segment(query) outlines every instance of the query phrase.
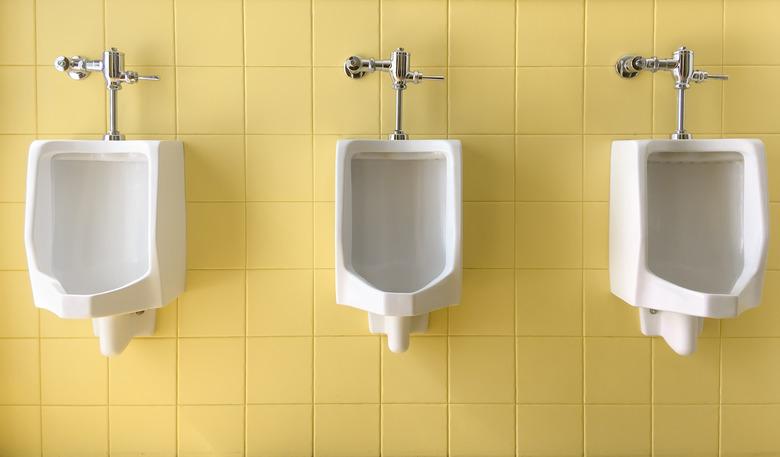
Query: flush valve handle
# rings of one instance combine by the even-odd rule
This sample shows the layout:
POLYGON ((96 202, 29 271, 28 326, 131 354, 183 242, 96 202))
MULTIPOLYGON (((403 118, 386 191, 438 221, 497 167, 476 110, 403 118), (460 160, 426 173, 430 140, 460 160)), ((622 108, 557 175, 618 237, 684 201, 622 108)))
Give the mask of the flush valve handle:
POLYGON ((160 77, 156 75, 147 75, 149 76, 142 75, 138 75, 138 73, 134 71, 125 71, 122 75, 122 82, 129 84, 134 84, 142 80, 156 81, 160 80, 160 77))
POLYGON ((700 83, 708 79, 721 80, 728 80, 729 76, 725 74, 711 74, 705 71, 697 70, 692 73, 692 81, 696 83, 700 83))

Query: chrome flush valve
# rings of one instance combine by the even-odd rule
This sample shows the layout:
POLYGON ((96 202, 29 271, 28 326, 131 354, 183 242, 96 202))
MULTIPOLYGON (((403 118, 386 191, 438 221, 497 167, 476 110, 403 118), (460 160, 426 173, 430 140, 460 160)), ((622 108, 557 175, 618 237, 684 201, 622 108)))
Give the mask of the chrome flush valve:
POLYGON ((660 70, 670 71, 675 81, 675 87, 678 95, 677 118, 677 130, 671 135, 671 139, 691 139, 692 135, 684 129, 685 111, 685 92, 690 86, 690 82, 699 83, 709 79, 722 80, 727 80, 729 76, 720 74, 711 74, 705 71, 694 70, 694 52, 683 45, 674 52, 672 59, 663 59, 656 57, 645 58, 641 56, 628 55, 620 58, 615 65, 616 72, 623 78, 635 78, 643 69, 654 73, 660 70))
POLYGON ((391 53, 390 59, 385 60, 365 59, 358 56, 351 56, 344 63, 345 75, 353 79, 359 79, 378 70, 390 73, 393 88, 396 92, 396 107, 395 130, 388 136, 392 140, 399 140, 408 139, 408 135, 402 129, 403 92, 406 88, 408 83, 418 84, 424 80, 444 80, 445 76, 434 76, 424 75, 417 71, 410 71, 410 53, 402 48, 398 48, 391 53))
POLYGON ((117 130, 117 91, 121 89, 123 84, 134 84, 142 80, 156 81, 160 79, 157 75, 143 76, 134 71, 124 70, 124 53, 115 48, 104 51, 102 60, 90 60, 77 55, 70 58, 63 56, 57 57, 54 62, 55 69, 61 72, 67 72, 69 77, 75 80, 80 80, 88 77, 91 72, 101 72, 104 77, 109 94, 109 130, 104 137, 105 140, 123 140, 125 136, 117 130))

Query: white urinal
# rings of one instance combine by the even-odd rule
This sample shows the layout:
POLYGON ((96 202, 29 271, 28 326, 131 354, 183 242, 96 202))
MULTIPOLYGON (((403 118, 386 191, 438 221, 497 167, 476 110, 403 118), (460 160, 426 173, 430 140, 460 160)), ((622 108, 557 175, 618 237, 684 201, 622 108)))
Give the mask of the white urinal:
POLYGON ((401 352, 408 348, 410 332, 422 332, 427 329, 428 312, 460 302, 461 278, 461 148, 458 140, 343 140, 338 142, 336 168, 336 302, 369 312, 369 326, 372 333, 387 333, 390 351, 401 352))
POLYGON ((155 322, 155 309, 163 306, 183 291, 185 276, 185 226, 183 152, 182 143, 174 141, 55 141, 34 141, 30 147, 27 184, 25 238, 29 270, 35 305, 68 319, 93 319, 93 327, 103 355, 116 355, 125 348, 133 336, 153 334, 155 322))
POLYGON ((768 210, 765 156, 763 144, 758 140, 726 139, 722 140, 660 140, 616 141, 612 145, 609 243, 611 291, 629 304, 640 308, 641 331, 646 335, 661 336, 679 355, 693 353, 705 318, 730 318, 760 303, 768 243, 768 210))

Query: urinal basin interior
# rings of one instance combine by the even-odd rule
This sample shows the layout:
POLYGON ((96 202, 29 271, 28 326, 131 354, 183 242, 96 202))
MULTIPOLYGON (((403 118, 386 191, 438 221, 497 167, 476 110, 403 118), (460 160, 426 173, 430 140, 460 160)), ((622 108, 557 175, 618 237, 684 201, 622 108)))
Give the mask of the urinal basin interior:
POLYGON ((687 289, 714 294, 730 294, 744 268, 744 162, 741 153, 725 151, 708 152, 692 151, 658 151, 650 154, 647 161, 647 255, 648 269, 661 278, 687 289))
POLYGON ((149 165, 147 155, 133 152, 94 153, 82 152, 54 153, 50 159, 51 187, 49 195, 38 194, 39 198, 50 199, 50 204, 38 203, 35 220, 41 222, 34 227, 35 244, 38 248, 38 268, 44 273, 56 279, 67 294, 90 295, 116 289, 140 279, 148 272, 150 265, 149 238, 149 165))
POLYGON ((351 234, 351 262, 353 271, 374 287, 385 292, 398 293, 412 293, 423 288, 441 274, 446 264, 445 227, 447 198, 446 191, 447 162, 444 153, 427 151, 398 153, 386 152, 368 152, 355 154, 351 160, 351 220, 348 229, 351 234))

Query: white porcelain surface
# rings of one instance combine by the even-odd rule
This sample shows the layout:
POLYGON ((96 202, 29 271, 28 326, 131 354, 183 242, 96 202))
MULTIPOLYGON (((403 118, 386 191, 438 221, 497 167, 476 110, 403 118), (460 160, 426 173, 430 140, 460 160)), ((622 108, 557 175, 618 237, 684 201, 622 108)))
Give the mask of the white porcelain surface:
POLYGON ((53 140, 32 142, 29 153, 26 208, 25 242, 35 305, 66 319, 92 318, 96 335, 100 337, 101 352, 109 356, 121 352, 133 336, 153 334, 155 310, 175 298, 184 288, 185 264, 185 227, 183 153, 182 143, 173 141, 75 141, 53 140))
POLYGON ((456 140, 341 140, 337 144, 336 185, 336 284, 337 303, 368 311, 370 328, 373 333, 386 333, 391 351, 404 351, 408 346, 410 332, 424 331, 427 326, 427 315, 430 311, 458 303, 460 299, 461 277, 461 159, 460 142, 456 140))
POLYGON ((764 145, 758 140, 728 139, 724 140, 654 140, 616 141, 612 145, 610 211, 610 280, 612 292, 630 304, 641 308, 640 319, 642 332, 647 335, 662 336, 677 353, 688 354, 693 352, 705 317, 716 318, 734 317, 760 303, 768 243, 768 210, 764 145))

